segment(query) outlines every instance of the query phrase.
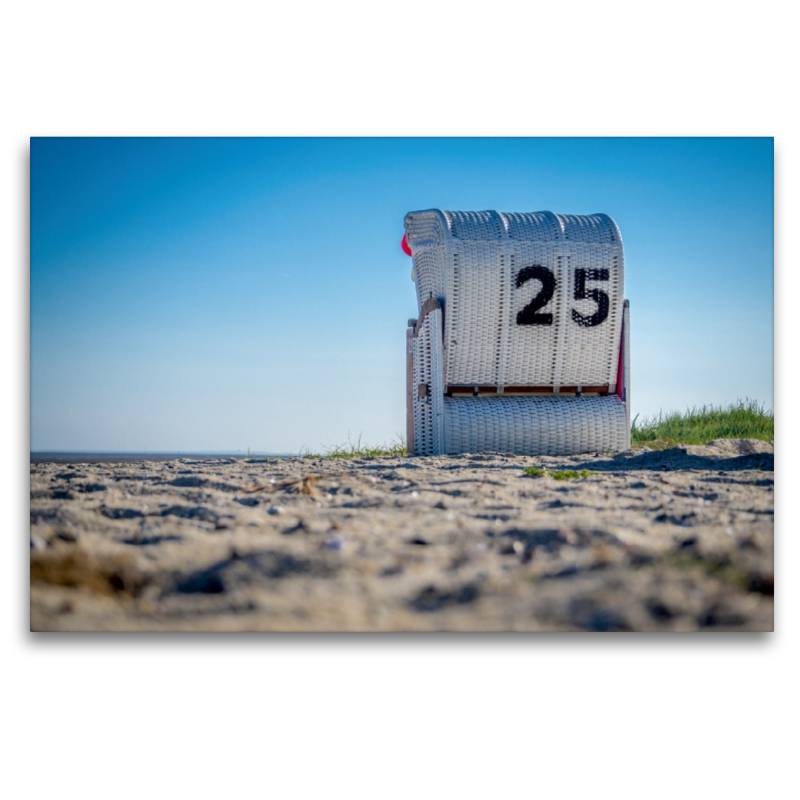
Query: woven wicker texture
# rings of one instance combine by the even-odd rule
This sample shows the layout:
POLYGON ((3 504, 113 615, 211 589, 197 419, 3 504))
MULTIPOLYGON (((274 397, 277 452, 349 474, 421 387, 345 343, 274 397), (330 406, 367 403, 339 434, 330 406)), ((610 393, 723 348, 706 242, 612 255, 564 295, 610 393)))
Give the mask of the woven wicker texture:
POLYGON ((630 414, 631 410, 630 387, 630 306, 626 301, 624 313, 623 343, 622 344, 624 356, 623 377, 623 391, 622 398, 624 402, 626 411, 626 444, 625 449, 631 448, 631 423, 630 414))
POLYGON ((549 213, 445 212, 434 210, 407 214, 405 221, 407 238, 412 250, 419 306, 431 296, 445 300, 446 377, 450 385, 546 386, 614 384, 622 320, 624 266, 621 236, 615 223, 607 215, 575 216, 549 213))
POLYGON ((496 452, 523 455, 565 455, 592 452, 622 451, 628 447, 626 409, 621 399, 615 395, 605 397, 504 397, 444 398, 444 439, 440 453, 456 454, 461 453, 496 452))
POLYGON ((418 454, 443 453, 442 431, 444 392, 442 369, 442 315, 439 309, 426 316, 414 341, 413 365, 414 429, 414 451, 418 454), (425 395, 420 396, 420 387, 424 387, 425 395))
POLYGON ((615 222, 605 214, 582 216, 540 213, 456 212, 432 210, 410 213, 405 217, 406 236, 412 252, 420 317, 412 341, 412 386, 413 450, 417 455, 487 451, 523 454, 559 455, 623 450, 630 446, 628 317, 624 302, 624 263, 621 237, 615 222), (617 387, 623 318, 625 322, 624 369, 620 376, 621 396, 559 396, 559 387, 617 387), (503 394, 476 397, 444 396, 458 386, 495 387, 503 394), (515 387, 553 387, 554 395, 504 396, 515 387))

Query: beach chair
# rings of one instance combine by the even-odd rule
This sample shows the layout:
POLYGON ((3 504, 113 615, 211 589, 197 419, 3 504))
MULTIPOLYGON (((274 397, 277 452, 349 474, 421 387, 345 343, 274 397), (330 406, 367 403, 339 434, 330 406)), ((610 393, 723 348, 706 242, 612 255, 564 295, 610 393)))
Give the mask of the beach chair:
POLYGON ((407 440, 409 453, 424 455, 489 452, 528 455, 557 455, 616 452, 630 448, 630 413, 629 304, 624 298, 624 266, 622 242, 617 224, 604 213, 584 216, 538 213, 456 212, 429 210, 407 213, 402 247, 413 259, 412 278, 416 285, 418 314, 407 330, 407 440))

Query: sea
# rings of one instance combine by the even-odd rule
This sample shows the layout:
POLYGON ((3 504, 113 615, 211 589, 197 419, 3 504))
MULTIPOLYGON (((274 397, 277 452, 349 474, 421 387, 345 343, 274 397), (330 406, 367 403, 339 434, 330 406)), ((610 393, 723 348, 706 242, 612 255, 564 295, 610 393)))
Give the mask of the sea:
POLYGON ((227 459, 234 460, 263 461, 270 459, 289 457, 293 454, 259 454, 249 453, 242 451, 222 452, 101 452, 31 451, 30 456, 30 463, 71 463, 75 464, 104 463, 116 463, 150 461, 190 460, 194 461, 227 459))

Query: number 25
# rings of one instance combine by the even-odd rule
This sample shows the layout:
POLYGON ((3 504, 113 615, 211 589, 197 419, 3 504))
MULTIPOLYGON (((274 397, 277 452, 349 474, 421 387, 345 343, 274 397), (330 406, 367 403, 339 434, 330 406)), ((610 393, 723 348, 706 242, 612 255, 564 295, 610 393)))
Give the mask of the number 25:
MULTIPOLYGON (((522 309, 517 313, 517 325, 552 325, 553 317, 552 313, 537 313, 549 303, 555 291, 556 280, 552 271, 545 267, 535 265, 521 269, 516 278, 516 287, 519 288, 529 280, 536 279, 541 282, 542 287, 535 297, 522 309)), ((587 316, 580 313, 573 308, 571 312, 572 320, 582 327, 594 327, 604 322, 608 316, 610 305, 608 294, 604 291, 596 288, 586 289, 586 281, 609 281, 609 269, 586 269, 580 268, 575 270, 575 279, 574 300, 591 299, 598 305, 594 314, 587 316)))

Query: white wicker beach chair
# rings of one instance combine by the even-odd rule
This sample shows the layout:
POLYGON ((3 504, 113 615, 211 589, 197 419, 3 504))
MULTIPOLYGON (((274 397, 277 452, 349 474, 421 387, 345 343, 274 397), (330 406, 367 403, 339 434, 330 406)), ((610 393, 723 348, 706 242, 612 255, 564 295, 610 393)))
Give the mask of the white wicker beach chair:
POLYGON ((407 338, 407 439, 409 452, 419 455, 497 452, 529 455, 559 455, 627 450, 630 446, 629 304, 624 298, 624 269, 622 240, 616 223, 605 214, 582 216, 541 213, 455 212, 430 210, 406 214, 404 249, 411 254, 420 315, 409 323, 407 338))

